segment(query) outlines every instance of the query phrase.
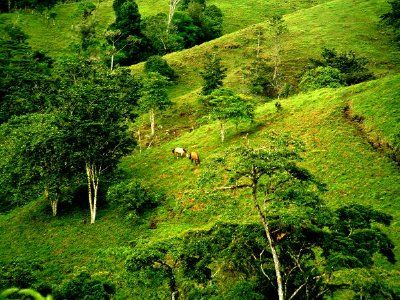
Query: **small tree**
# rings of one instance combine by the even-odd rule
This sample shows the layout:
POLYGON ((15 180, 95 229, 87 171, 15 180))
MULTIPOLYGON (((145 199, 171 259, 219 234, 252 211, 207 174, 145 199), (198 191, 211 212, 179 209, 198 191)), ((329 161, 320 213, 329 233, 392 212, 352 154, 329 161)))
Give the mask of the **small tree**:
MULTIPOLYGON (((330 291, 342 288, 328 281, 333 271, 349 268, 369 268, 374 264, 373 257, 378 252, 386 257, 388 261, 394 263, 394 245, 380 229, 371 227, 374 221, 388 226, 392 218, 388 215, 360 205, 345 206, 335 211, 330 211, 323 203, 316 192, 324 187, 305 169, 298 166, 302 144, 289 138, 271 135, 266 145, 255 149, 249 145, 237 148, 233 163, 230 167, 231 179, 235 184, 221 189, 250 189, 254 207, 259 217, 267 238, 275 272, 276 290, 279 299, 292 299, 299 296, 318 298, 330 291), (321 264, 314 251, 319 246, 325 261, 321 264)), ((271 276, 265 273, 266 278, 270 280, 271 276)))
POLYGON ((178 239, 173 239, 168 242, 158 242, 146 247, 140 246, 135 247, 126 262, 126 267, 129 272, 139 272, 146 273, 143 275, 150 277, 152 282, 153 280, 158 277, 162 283, 166 281, 168 285, 170 294, 170 299, 173 300, 178 299, 179 293, 176 276, 177 269, 180 261, 180 247, 178 239))
POLYGON ((342 73, 338 69, 329 66, 325 67, 319 67, 306 71, 304 75, 302 76, 301 81, 299 85, 302 91, 308 91, 326 87, 335 88, 340 87, 344 85, 344 79, 342 73))
POLYGON ((221 141, 224 142, 225 138, 225 127, 227 122, 231 121, 237 124, 244 121, 252 121, 254 118, 254 107, 252 103, 243 99, 237 95, 233 91, 226 89, 215 90, 211 95, 202 97, 200 100, 205 107, 208 112, 211 119, 220 121, 220 131, 221 141))
POLYGON ((151 72, 156 72, 172 81, 172 80, 176 80, 177 76, 174 70, 168 63, 165 59, 160 56, 151 56, 145 63, 144 67, 144 71, 148 73, 151 72))
POLYGON ((81 78, 71 85, 66 77, 66 88, 60 96, 63 104, 61 113, 60 126, 68 142, 64 146, 69 148, 72 158, 71 166, 86 173, 91 223, 95 222, 97 210, 97 204, 100 180, 115 168, 120 158, 131 150, 134 145, 134 141, 127 131, 126 120, 131 116, 132 106, 131 98, 125 95, 123 87, 124 78, 120 79, 117 72, 114 76, 99 66, 91 66, 86 78, 81 78))
MULTIPOLYGON (((367 67, 368 61, 366 58, 357 56, 354 51, 343 52, 339 52, 333 48, 332 49, 324 47, 321 54, 323 60, 315 59, 310 59, 310 63, 307 69, 314 69, 318 67, 330 67, 339 70, 341 74, 342 80, 345 85, 351 85, 359 83, 364 81, 373 79, 374 75, 369 71, 367 67)), ((324 72, 318 71, 319 73, 323 74, 328 72, 332 74, 333 71, 330 69, 320 69, 325 71, 324 72)))
POLYGON ((396 41, 399 43, 400 41, 400 0, 392 0, 388 2, 391 7, 391 10, 381 16, 382 21, 388 25, 392 27, 394 32, 396 41))
POLYGON ((226 74, 227 68, 223 67, 221 63, 221 58, 219 58, 214 55, 207 53, 205 58, 206 58, 203 71, 200 73, 204 81, 204 84, 202 90, 202 95, 209 95, 213 91, 223 86, 223 79, 227 76, 226 74))
POLYGON ((115 22, 109 26, 109 30, 113 32, 119 32, 119 34, 113 38, 115 42, 114 46, 119 55, 118 56, 118 62, 122 65, 129 65, 137 62, 148 55, 148 51, 141 29, 141 16, 137 5, 134 0, 114 0, 113 6, 116 17, 115 22))
POLYGON ((141 96, 139 100, 139 106, 142 111, 147 111, 149 114, 151 129, 151 135, 154 136, 155 132, 155 114, 157 110, 162 110, 173 104, 172 103, 169 98, 166 89, 167 84, 168 86, 168 79, 158 73, 150 72, 144 78, 142 83, 141 96))
POLYGON ((110 55, 110 70, 112 71, 114 68, 114 62, 115 56, 119 54, 120 52, 124 51, 125 48, 136 43, 140 43, 140 40, 132 36, 128 36, 127 38, 123 38, 122 34, 120 30, 106 30, 105 35, 106 39, 109 45, 109 49, 108 52, 110 55))
POLYGON ((275 16, 269 19, 269 28, 272 36, 273 46, 272 56, 272 60, 274 67, 273 77, 272 78, 276 89, 279 90, 279 69, 281 62, 282 44, 282 40, 284 36, 288 33, 288 28, 282 16, 275 16))
POLYGON ((145 18, 142 23, 142 29, 143 33, 150 42, 155 53, 162 55, 171 52, 177 51, 183 49, 184 45, 184 40, 181 36, 177 34, 175 26, 170 26, 168 33, 165 29, 167 26, 167 15, 163 13, 159 13, 159 14, 145 18))

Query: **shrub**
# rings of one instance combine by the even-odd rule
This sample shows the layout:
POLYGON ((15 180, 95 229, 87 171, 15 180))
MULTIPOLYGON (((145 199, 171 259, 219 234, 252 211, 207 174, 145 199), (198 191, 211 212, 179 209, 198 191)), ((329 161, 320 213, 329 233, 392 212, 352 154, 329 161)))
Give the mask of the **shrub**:
POLYGON ((41 265, 34 261, 30 262, 22 261, 15 260, 15 261, 4 263, 0 261, 0 290, 11 287, 26 288, 31 287, 37 280, 36 272, 42 270, 41 265))
POLYGON ((338 69, 330 67, 331 66, 323 67, 321 66, 316 68, 306 71, 302 78, 299 86, 302 91, 308 91, 326 87, 335 88, 343 86, 344 82, 342 74, 338 69))
POLYGON ((89 300, 110 299, 112 295, 116 292, 114 284, 106 280, 93 279, 89 273, 82 272, 73 279, 64 283, 55 294, 55 299, 82 299, 89 300))
POLYGON ((355 52, 351 50, 347 52, 337 52, 334 48, 330 49, 325 47, 322 51, 321 55, 323 60, 311 59, 310 68, 314 69, 320 67, 329 67, 334 68, 339 70, 343 77, 343 81, 345 85, 351 85, 359 83, 368 80, 373 79, 374 75, 369 71, 367 67, 368 61, 366 58, 356 56, 355 52))
POLYGON ((161 75, 166 77, 170 80, 174 80, 178 77, 175 72, 173 68, 169 65, 167 61, 160 56, 155 55, 157 56, 151 56, 146 62, 144 66, 144 69, 146 73, 153 72, 157 72, 161 75))
POLYGON ((133 217, 137 214, 143 213, 145 210, 153 208, 157 206, 165 196, 161 193, 152 191, 147 188, 143 187, 140 182, 136 181, 125 181, 114 185, 109 188, 107 195, 107 200, 116 207, 124 213, 127 213, 127 218, 133 217))

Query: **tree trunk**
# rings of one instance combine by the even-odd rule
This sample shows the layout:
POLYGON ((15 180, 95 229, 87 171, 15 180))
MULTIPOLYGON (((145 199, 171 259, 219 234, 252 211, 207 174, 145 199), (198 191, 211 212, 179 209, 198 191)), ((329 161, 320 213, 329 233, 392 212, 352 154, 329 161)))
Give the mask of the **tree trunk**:
MULTIPOLYGON (((277 287, 278 296, 279 300, 283 300, 285 299, 283 291, 283 285, 281 273, 280 268, 280 263, 278 255, 273 241, 270 232, 268 223, 265 216, 262 211, 258 203, 257 196, 257 187, 258 183, 256 179, 253 179, 252 195, 253 197, 254 204, 264 228, 268 241, 269 245, 273 258, 274 266, 276 274, 277 282, 277 287)), ((253 166, 253 174, 255 174, 255 169, 253 166)))
POLYGON ((173 17, 175 13, 177 6, 181 0, 170 0, 169 8, 169 12, 167 24, 167 33, 169 33, 169 32, 173 17))
POLYGON ((155 132, 155 114, 154 109, 151 109, 149 113, 151 126, 151 136, 154 136, 155 132))
POLYGON ((8 12, 11 12, 11 0, 8 0, 8 12))
POLYGON ((53 217, 55 217, 57 215, 58 201, 59 200, 52 200, 51 203, 53 217))
POLYGON ((114 62, 114 54, 112 54, 111 57, 111 63, 110 67, 111 71, 113 70, 114 62))
POLYGON ((221 141, 224 142, 225 138, 225 129, 224 124, 222 121, 220 124, 220 131, 221 141))
POLYGON ((97 208, 97 204, 99 180, 99 175, 100 171, 96 169, 95 164, 91 165, 87 163, 86 164, 86 169, 88 184, 88 196, 90 212, 90 216, 91 224, 95 223, 97 208))

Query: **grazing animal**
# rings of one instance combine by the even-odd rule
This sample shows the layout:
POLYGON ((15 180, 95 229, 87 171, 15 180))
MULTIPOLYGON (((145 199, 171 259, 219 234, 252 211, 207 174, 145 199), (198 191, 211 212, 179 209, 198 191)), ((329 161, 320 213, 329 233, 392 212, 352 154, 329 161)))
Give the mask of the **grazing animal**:
POLYGON ((173 148, 172 152, 175 156, 175 157, 179 158, 177 157, 183 157, 187 155, 187 151, 184 148, 178 147, 174 149, 173 148))
POLYGON ((195 163, 195 165, 199 165, 200 164, 200 160, 199 155, 197 152, 190 152, 187 156, 191 161, 195 163))

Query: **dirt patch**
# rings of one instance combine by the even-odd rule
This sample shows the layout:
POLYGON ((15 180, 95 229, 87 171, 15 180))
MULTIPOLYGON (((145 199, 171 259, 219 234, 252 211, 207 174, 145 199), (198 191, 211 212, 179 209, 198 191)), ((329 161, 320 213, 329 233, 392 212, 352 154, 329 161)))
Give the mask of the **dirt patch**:
POLYGON ((391 159, 400 167, 400 154, 392 145, 385 141, 380 137, 376 135, 373 136, 367 132, 364 125, 365 117, 361 115, 355 114, 353 112, 349 101, 343 108, 343 115, 346 121, 356 128, 360 136, 367 140, 373 149, 385 155, 391 159))

